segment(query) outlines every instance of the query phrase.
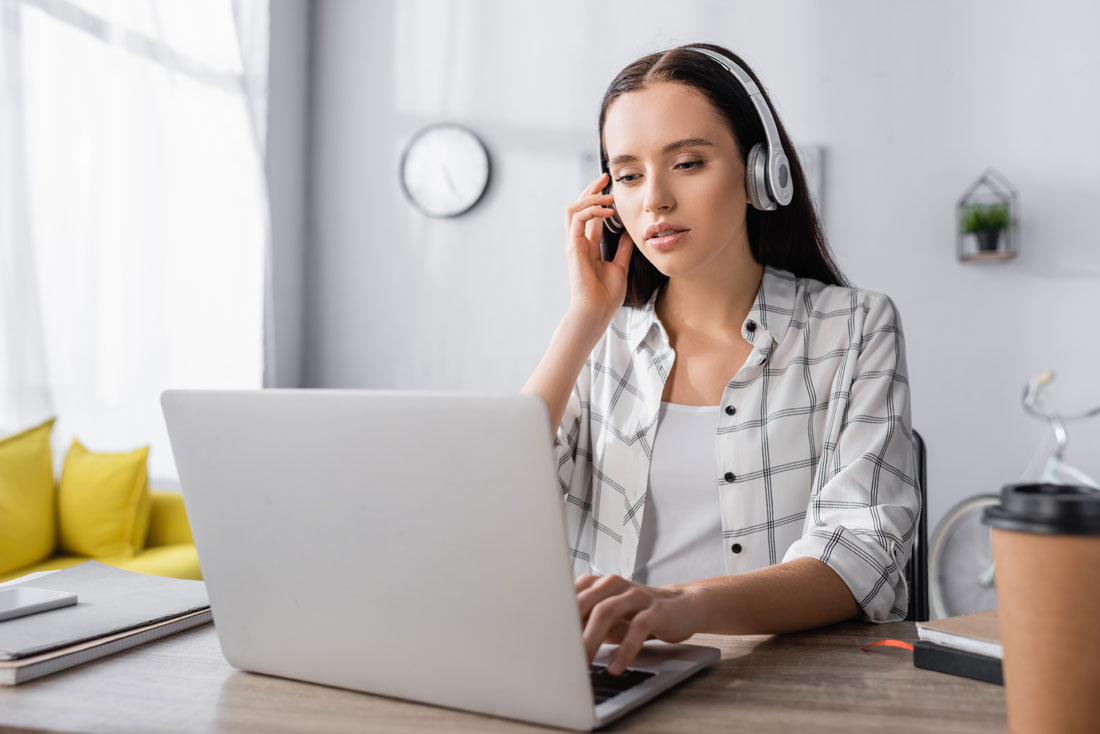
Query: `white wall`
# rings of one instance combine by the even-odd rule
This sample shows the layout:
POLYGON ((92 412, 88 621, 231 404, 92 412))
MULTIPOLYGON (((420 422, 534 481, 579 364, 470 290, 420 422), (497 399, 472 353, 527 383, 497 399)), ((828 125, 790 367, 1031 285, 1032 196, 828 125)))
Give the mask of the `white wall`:
MULTIPOLYGON (((841 266, 857 286, 890 294, 899 306, 906 332, 915 424, 929 447, 930 528, 956 500, 1018 480, 1045 428, 1024 414, 1019 399, 1026 379, 1050 367, 1059 372, 1050 397, 1067 411, 1100 401, 1097 367, 1100 362, 1100 254, 1092 218, 1100 193, 1100 7, 1093 2, 881 2, 877 0, 762 2, 446 2, 370 2, 318 0, 314 5, 309 223, 305 301, 305 384, 311 386, 517 391, 537 362, 568 300, 563 231, 564 208, 595 175, 596 119, 603 90, 620 68, 645 53, 693 41, 715 41, 740 53, 760 75, 794 141, 825 145, 825 227, 841 266), (396 174, 403 145, 419 127, 440 120, 466 123, 487 141, 493 164, 491 189, 476 210, 455 220, 427 220, 404 200, 396 174), (955 201, 988 164, 997 167, 1021 192, 1022 254, 1013 262, 981 265, 957 263, 953 231, 955 201)), ((1069 459, 1100 476, 1100 420, 1072 427, 1069 459)))

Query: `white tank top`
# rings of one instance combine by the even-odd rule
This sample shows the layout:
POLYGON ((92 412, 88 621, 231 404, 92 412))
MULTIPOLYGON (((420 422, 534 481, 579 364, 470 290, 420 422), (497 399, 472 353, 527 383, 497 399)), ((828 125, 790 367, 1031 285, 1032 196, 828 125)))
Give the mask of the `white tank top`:
POLYGON ((660 586, 725 575, 721 518, 718 484, 716 477, 716 432, 720 406, 691 406, 662 402, 653 450, 638 551, 633 580, 646 585, 660 586))

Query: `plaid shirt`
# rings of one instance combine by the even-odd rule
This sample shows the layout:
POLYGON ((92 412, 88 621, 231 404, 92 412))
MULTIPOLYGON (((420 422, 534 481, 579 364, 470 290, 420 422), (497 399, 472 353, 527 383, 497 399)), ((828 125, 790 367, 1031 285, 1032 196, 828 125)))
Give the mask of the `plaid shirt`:
MULTIPOLYGON (((715 474, 720 509, 726 574, 737 574, 801 557, 813 557, 831 566, 847 584, 869 621, 901 621, 906 613, 905 565, 911 552, 920 505, 903 332, 899 313, 888 295, 829 285, 766 266, 762 283, 741 331, 754 350, 724 389, 715 435, 717 459, 715 474)), ((582 368, 554 441, 575 576, 586 573, 632 577, 643 519, 651 456, 663 390, 675 356, 665 330, 655 314, 656 293, 643 308, 622 307, 582 368)))

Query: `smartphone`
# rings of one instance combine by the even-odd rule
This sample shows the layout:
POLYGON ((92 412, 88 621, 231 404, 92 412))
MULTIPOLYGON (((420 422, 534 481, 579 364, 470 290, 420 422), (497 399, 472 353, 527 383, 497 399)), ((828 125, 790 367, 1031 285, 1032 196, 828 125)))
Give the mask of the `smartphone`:
MULTIPOLYGON (((617 214, 612 217, 604 218, 604 225, 601 240, 601 258, 604 262, 613 260, 616 253, 621 233, 623 228, 617 214)), ((607 167, 603 164, 602 169, 604 173, 608 174, 608 182, 601 193, 605 195, 611 193, 612 181, 607 167)), ((601 165, 603 160, 601 155, 601 165)))
POLYGON ((8 589, 0 589, 0 622, 40 612, 77 604, 77 594, 46 589, 27 587, 17 587, 8 589))

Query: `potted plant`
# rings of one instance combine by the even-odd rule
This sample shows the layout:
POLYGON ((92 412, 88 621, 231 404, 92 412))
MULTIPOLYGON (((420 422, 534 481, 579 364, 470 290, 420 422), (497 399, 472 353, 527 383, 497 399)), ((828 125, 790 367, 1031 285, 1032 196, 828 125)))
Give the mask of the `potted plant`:
POLYGON ((1001 232, 1011 226, 1011 219, 1008 205, 1004 203, 985 204, 981 203, 972 203, 966 206, 963 216, 961 226, 963 234, 973 234, 977 237, 979 250, 985 252, 997 251, 1001 232))

